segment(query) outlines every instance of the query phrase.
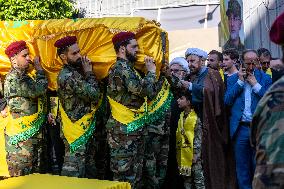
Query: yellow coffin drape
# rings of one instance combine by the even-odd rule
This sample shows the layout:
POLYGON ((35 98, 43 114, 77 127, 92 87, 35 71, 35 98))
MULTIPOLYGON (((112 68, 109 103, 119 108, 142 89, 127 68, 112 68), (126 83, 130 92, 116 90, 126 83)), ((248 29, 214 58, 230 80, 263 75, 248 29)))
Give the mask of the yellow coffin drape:
POLYGON ((62 63, 60 59, 56 54, 56 49, 54 46, 55 41, 62 37, 69 35, 73 35, 77 36, 79 46, 83 55, 87 55, 92 61, 95 74, 100 79, 106 77, 109 69, 116 60, 116 56, 111 39, 117 33, 121 31, 131 31, 135 33, 139 46, 140 51, 138 55, 138 61, 136 65, 136 68, 144 71, 144 64, 143 60, 145 55, 152 56, 157 64, 158 71, 161 67, 163 60, 168 60, 168 46, 167 33, 157 26, 154 22, 138 17, 116 18, 97 18, 71 19, 50 20, 22 21, 6 21, 0 22, 0 74, 6 74, 10 68, 10 64, 8 59, 4 52, 6 47, 12 42, 18 40, 23 40, 27 41, 32 56, 39 55, 41 58, 41 63, 49 79, 49 88, 54 90, 57 88, 56 79, 59 72, 62 67, 62 63))
POLYGON ((88 189, 131 189, 131 187, 130 183, 124 182, 113 181, 82 178, 71 177, 54 175, 44 174, 31 174, 29 175, 17 177, 13 177, 0 181, 0 189, 50 189, 54 188, 67 189, 81 189, 79 188, 88 189))

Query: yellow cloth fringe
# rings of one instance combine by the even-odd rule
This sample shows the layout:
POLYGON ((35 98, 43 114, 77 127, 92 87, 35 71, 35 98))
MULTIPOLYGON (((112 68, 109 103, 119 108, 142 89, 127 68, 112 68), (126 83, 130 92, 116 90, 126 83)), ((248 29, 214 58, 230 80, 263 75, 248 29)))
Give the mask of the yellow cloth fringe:
POLYGON ((184 123, 184 112, 180 113, 180 118, 178 122, 178 127, 176 133, 176 138, 177 154, 177 158, 179 170, 181 175, 190 176, 191 174, 191 169, 193 157, 193 149, 194 131, 197 119, 197 117, 196 113, 192 110, 187 117, 184 123))

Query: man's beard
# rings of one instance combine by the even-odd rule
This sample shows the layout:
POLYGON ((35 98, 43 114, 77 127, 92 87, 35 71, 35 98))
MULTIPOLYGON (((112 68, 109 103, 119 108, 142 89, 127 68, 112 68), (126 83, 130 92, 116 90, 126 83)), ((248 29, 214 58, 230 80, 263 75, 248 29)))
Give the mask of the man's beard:
POLYGON ((132 55, 131 52, 130 54, 128 50, 126 50, 126 58, 127 58, 129 62, 136 62, 137 61, 137 57, 132 55))
POLYGON ((215 65, 208 64, 208 66, 206 67, 208 67, 215 70, 219 70, 219 67, 217 66, 213 66, 215 65))
POLYGON ((68 58, 67 59, 68 64, 69 64, 75 67, 81 67, 82 66, 82 62, 81 58, 79 58, 75 61, 72 60, 68 58))
POLYGON ((230 38, 233 40, 235 40, 239 38, 239 36, 238 32, 234 32, 236 31, 230 33, 230 38))
POLYGON ((198 72, 197 68, 191 68, 190 71, 191 74, 194 75, 198 73, 198 72))

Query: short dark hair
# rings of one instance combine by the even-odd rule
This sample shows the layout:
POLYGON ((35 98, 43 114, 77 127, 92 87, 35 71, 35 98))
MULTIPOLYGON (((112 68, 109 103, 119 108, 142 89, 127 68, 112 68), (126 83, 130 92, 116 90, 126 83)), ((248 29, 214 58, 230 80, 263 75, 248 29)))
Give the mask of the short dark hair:
POLYGON ((130 40, 134 39, 133 37, 132 39, 128 39, 119 43, 114 44, 114 47, 116 54, 119 50, 120 46, 122 46, 126 47, 130 42, 130 40))
POLYGON ((230 59, 235 60, 239 60, 239 55, 238 51, 234 48, 231 48, 224 50, 222 54, 230 57, 230 59))
POLYGON ((189 101, 191 102, 192 101, 192 97, 191 92, 185 91, 186 90, 181 90, 180 92, 179 90, 178 96, 177 94, 178 98, 181 98, 183 96, 189 101))
POLYGON ((218 61, 223 61, 223 58, 222 53, 216 50, 211 50, 208 54, 208 55, 212 54, 216 54, 218 58, 218 61))
POLYGON ((260 48, 257 50, 257 54, 259 58, 261 55, 265 57, 270 57, 271 59, 271 54, 269 50, 265 48, 260 48))
POLYGON ((226 14, 229 18, 230 15, 234 15, 236 17, 240 17, 241 19, 241 7, 240 3, 236 0, 232 0, 228 1, 228 8, 226 12, 226 14))
POLYGON ((250 53, 248 52, 252 52, 255 53, 258 57, 258 54, 256 50, 252 49, 247 49, 243 51, 241 57, 243 61, 244 59, 245 54, 250 53))

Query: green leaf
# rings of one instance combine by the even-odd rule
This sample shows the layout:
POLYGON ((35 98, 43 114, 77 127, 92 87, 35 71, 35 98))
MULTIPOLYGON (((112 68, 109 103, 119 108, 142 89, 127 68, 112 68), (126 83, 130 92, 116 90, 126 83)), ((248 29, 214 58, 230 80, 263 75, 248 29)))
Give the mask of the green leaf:
POLYGON ((2 21, 5 20, 37 20, 35 19, 41 20, 52 19, 67 18, 71 18, 75 11, 75 10, 72 3, 68 0, 0 0, 0 18, 2 21))

